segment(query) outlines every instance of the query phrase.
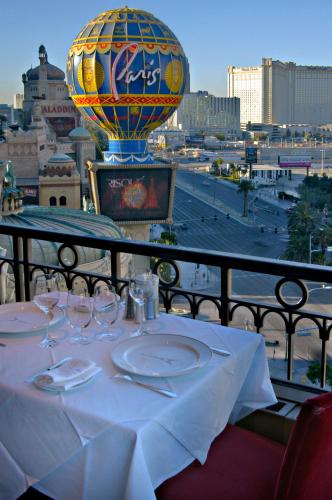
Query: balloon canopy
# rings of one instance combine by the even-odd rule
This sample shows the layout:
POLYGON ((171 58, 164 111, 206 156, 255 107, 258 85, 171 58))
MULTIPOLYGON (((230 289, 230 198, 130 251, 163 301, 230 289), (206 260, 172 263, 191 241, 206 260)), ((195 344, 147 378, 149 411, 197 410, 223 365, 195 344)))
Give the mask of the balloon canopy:
POLYGON ((188 62, 179 41, 167 26, 148 12, 127 7, 101 13, 84 27, 76 37, 69 51, 67 63, 67 78, 70 95, 75 105, 86 120, 92 121, 107 133, 109 140, 109 151, 104 154, 105 161, 116 163, 152 163, 152 157, 147 150, 147 139, 152 130, 159 126, 169 118, 179 105, 186 88, 188 77, 188 62))

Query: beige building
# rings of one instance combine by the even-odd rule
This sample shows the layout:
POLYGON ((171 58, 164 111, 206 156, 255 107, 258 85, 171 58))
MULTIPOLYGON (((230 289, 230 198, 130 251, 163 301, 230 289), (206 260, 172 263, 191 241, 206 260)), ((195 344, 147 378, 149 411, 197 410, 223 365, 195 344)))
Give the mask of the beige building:
POLYGON ((261 66, 247 67, 228 66, 228 97, 240 97, 240 118, 241 124, 253 123, 280 124, 284 123, 318 125, 328 123, 332 120, 332 67, 298 66, 292 62, 283 62, 269 58, 263 58, 261 66))
POLYGON ((39 205, 46 206, 54 206, 71 208, 76 209, 80 209, 81 203, 80 176, 77 170, 75 161, 70 157, 65 154, 56 153, 49 159, 47 164, 43 169, 39 178, 39 205))

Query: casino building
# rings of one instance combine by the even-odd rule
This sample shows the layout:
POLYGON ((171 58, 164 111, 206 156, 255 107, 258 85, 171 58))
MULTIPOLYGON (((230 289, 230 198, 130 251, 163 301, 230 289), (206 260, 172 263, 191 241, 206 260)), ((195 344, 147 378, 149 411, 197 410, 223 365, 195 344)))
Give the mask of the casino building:
POLYGON ((39 65, 30 69, 22 75, 24 89, 23 112, 23 123, 16 125, 12 125, 4 131, 3 139, 0 143, 0 161, 4 164, 11 160, 17 176, 17 185, 24 191, 24 204, 37 204, 51 206, 66 206, 70 208, 79 208, 81 204, 81 197, 88 189, 88 182, 85 164, 87 160, 96 160, 95 144, 87 130, 81 126, 81 119, 69 96, 64 72, 49 62, 46 48, 42 44, 39 49, 39 65), (51 190, 59 191, 59 196, 52 196, 51 190), (56 162, 57 169, 49 167, 56 162), (65 191, 61 199, 60 193, 61 189, 65 191))
POLYGON ((32 111, 36 100, 40 101, 42 114, 45 119, 47 124, 51 126, 57 137, 66 137, 71 130, 78 126, 79 120, 79 115, 69 98, 64 72, 60 69, 48 62, 48 54, 43 44, 39 49, 39 58, 40 64, 36 67, 30 69, 22 75, 22 80, 24 87, 23 118, 25 127, 30 124, 32 119, 32 111))

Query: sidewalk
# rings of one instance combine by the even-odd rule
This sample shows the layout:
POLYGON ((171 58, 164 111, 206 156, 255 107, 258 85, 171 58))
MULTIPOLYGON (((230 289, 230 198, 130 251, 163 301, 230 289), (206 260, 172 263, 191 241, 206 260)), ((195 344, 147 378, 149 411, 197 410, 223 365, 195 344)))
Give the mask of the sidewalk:
MULTIPOLYGON (((283 179, 282 184, 277 182, 275 186, 262 186, 257 188, 252 194, 252 195, 273 205, 285 210, 292 205, 292 202, 288 200, 283 200, 278 198, 278 192, 287 190, 292 191, 296 191, 297 186, 300 184, 301 180, 297 179, 294 179, 290 181, 287 179, 283 179)), ((230 181, 222 179, 217 179, 217 183, 222 183, 232 189, 236 190, 238 189, 238 185, 230 181)))

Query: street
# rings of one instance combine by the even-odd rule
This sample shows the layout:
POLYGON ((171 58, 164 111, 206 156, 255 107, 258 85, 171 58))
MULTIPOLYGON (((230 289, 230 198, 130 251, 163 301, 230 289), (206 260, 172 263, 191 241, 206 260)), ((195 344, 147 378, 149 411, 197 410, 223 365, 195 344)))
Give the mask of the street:
MULTIPOLYGON (((281 256, 287 245, 287 215, 285 211, 263 200, 256 200, 257 210, 255 220, 252 215, 246 221, 242 216, 243 197, 235 190, 224 184, 213 181, 207 175, 179 171, 173 211, 174 223, 170 229, 176 233, 178 244, 185 247, 203 248, 225 252, 277 259, 281 256)), ((233 294, 250 300, 276 304, 275 287, 278 277, 234 270, 232 274, 233 280, 233 294)), ((308 360, 318 359, 321 347, 317 329, 309 320, 301 320, 298 325, 294 348, 294 380, 304 383, 308 360)), ((265 336, 270 363, 271 374, 276 377, 286 378, 286 352, 285 325, 277 315, 272 314, 267 319, 261 332, 265 336)), ((317 283, 307 283, 309 294, 309 300, 305 307, 310 310, 315 310, 320 313, 330 314, 332 299, 332 289, 323 287, 317 283)), ((210 267, 205 274, 205 283, 200 282, 199 286, 203 289, 218 293, 220 285, 219 271, 210 267)), ((231 326, 254 330, 253 319, 248 311, 243 308, 238 310, 231 326)), ((202 317, 218 319, 216 310, 213 306, 205 304, 200 311, 202 317)), ((284 295, 296 301, 300 295, 296 285, 288 285, 284 291, 284 295)), ((195 271, 193 270, 191 285, 197 285, 195 271)), ((332 351, 328 345, 329 356, 332 351)), ((183 305, 180 300, 178 306, 183 305)))

